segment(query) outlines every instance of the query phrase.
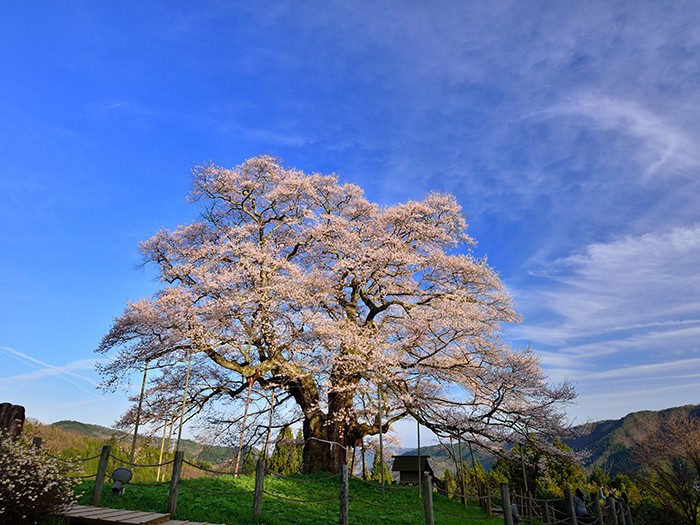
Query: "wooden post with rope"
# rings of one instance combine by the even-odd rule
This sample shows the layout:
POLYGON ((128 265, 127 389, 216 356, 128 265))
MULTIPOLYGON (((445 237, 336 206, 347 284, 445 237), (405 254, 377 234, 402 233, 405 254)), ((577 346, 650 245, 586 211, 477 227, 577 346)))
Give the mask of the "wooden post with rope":
POLYGON ((577 525, 577 521, 573 499, 573 496, 569 488, 565 488, 564 493, 565 503, 568 517, 568 521, 569 525, 577 525))
POLYGON ((175 454, 171 479, 170 484, 169 496, 168 500, 167 511, 171 515, 176 513, 179 487, 182 471, 182 467, 184 456, 184 451, 178 449, 175 454))
POLYGON ((600 500, 597 492, 591 492, 591 498, 593 503, 593 507, 594 515, 597 524, 603 525, 604 523, 603 519, 603 515, 600 503, 600 500))
POLYGON ((258 459, 256 466, 256 471, 254 491, 253 516, 256 518, 260 516, 262 509, 262 503, 264 486, 265 468, 265 459, 258 459))
POLYGON ((106 476, 109 460, 111 453, 111 446, 105 444, 102 449, 95 480, 91 502, 91 506, 99 506, 106 476))
POLYGON ((428 475, 423 477, 423 495, 424 505, 425 525, 434 525, 433 500, 433 496, 432 479, 430 475, 428 475))
POLYGON ((612 518, 612 525, 619 525, 617 512, 615 498, 611 495, 609 495, 606 500, 609 514, 612 518))
POLYGON ((504 519, 504 525, 514 525, 508 484, 503 483, 499 486, 501 487, 502 503, 502 507, 504 519))

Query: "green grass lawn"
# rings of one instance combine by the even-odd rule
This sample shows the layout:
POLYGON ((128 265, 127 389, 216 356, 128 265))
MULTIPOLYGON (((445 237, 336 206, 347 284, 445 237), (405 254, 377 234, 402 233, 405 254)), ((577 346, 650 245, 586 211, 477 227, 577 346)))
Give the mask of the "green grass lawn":
MULTIPOLYGON (((262 514, 256 522, 252 518, 254 476, 242 476, 235 480, 232 476, 205 477, 183 481, 180 487, 177 512, 173 518, 233 525, 257 523, 268 525, 322 525, 339 523, 339 480, 337 476, 319 475, 300 475, 284 478, 268 476, 265 480, 262 514)), ((349 523, 356 525, 421 525, 425 523, 423 505, 417 488, 394 485, 385 487, 385 497, 382 498, 381 485, 352 478, 349 487, 349 523)), ((106 485, 100 506, 166 513, 169 485, 158 486, 127 485, 125 493, 119 497, 111 493, 110 485, 106 485)), ((434 493, 435 525, 499 525, 503 523, 502 518, 485 519, 485 515, 479 507, 463 508, 458 502, 434 493)), ((92 483, 85 483, 80 489, 85 492, 78 503, 90 505, 92 483)))

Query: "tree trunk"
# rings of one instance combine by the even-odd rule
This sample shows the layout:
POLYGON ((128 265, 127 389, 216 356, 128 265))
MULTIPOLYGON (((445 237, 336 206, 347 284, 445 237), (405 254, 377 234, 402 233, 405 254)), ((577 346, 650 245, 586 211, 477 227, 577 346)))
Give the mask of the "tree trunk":
POLYGON ((325 424, 325 417, 318 415, 310 418, 306 417, 303 424, 303 430, 304 444, 302 460, 302 469, 303 473, 311 473, 327 471, 332 471, 330 467, 330 443, 328 442, 325 424))
POLYGON ((341 466, 347 462, 346 451, 349 429, 354 427, 356 423, 356 417, 352 409, 352 395, 332 393, 329 396, 329 415, 318 413, 310 417, 305 418, 303 426, 304 445, 303 454, 303 473, 328 472, 336 474, 340 472, 341 466))

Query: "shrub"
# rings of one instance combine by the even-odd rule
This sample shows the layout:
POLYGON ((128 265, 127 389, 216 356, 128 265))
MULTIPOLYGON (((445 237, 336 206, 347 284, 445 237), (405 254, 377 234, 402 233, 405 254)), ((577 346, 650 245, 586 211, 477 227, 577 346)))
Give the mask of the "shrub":
POLYGON ((23 442, 0 435, 0 525, 19 525, 36 523, 44 520, 53 515, 59 514, 75 502, 73 487, 79 480, 70 479, 66 474, 73 466, 47 455, 38 449, 23 442))

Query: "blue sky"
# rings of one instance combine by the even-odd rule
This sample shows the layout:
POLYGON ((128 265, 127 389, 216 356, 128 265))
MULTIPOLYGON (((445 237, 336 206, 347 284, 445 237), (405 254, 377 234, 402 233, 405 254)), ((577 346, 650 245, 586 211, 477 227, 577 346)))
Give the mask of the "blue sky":
POLYGON ((196 211, 186 203, 191 167, 205 161, 231 167, 254 155, 268 152, 305 171, 336 172, 343 180, 361 185, 370 199, 386 204, 421 198, 434 189, 455 194, 466 212, 478 256, 487 256, 512 293, 525 322, 509 329, 515 345, 533 344, 553 381, 567 377, 577 384, 579 402, 568 411, 574 420, 620 418, 631 411, 700 403, 700 4, 680 1, 504 2, 411 1, 141 2, 9 2, 0 19, 0 317, 0 400, 26 405, 29 416, 48 422, 71 418, 110 426, 126 406, 125 396, 105 397, 95 390, 94 349, 124 305, 156 290, 153 269, 139 269, 138 243, 161 229, 192 221, 196 211))

